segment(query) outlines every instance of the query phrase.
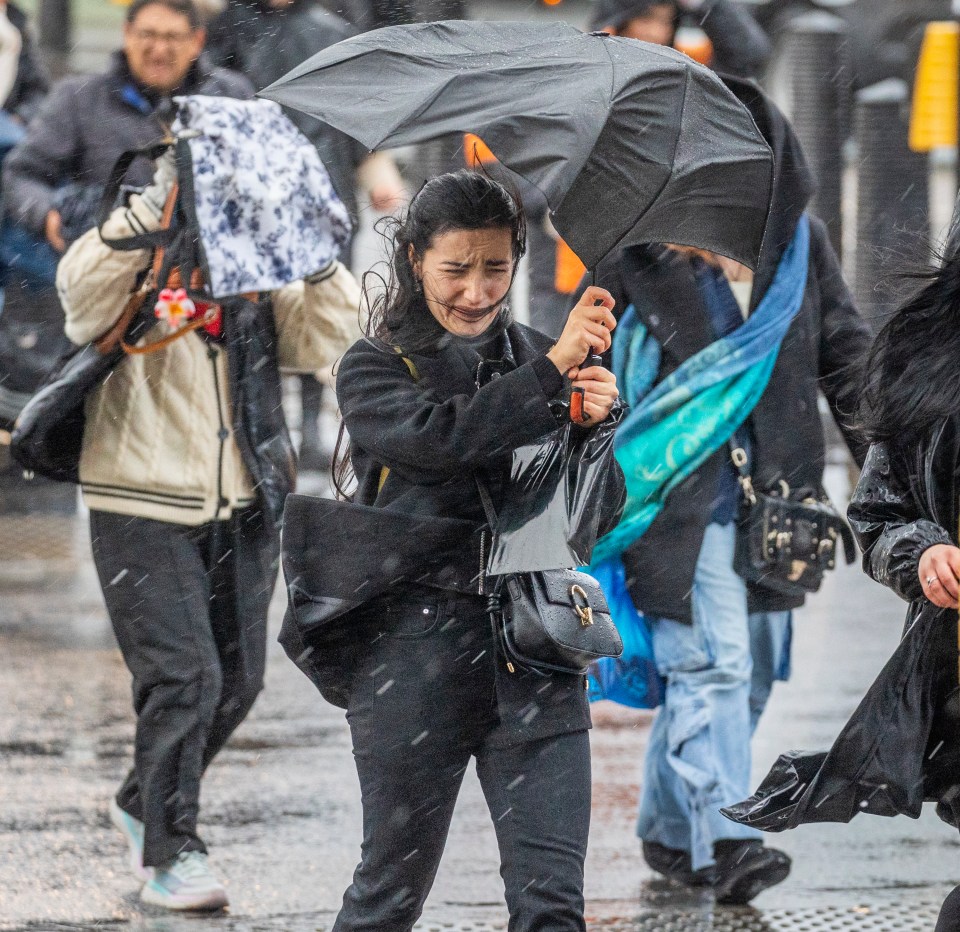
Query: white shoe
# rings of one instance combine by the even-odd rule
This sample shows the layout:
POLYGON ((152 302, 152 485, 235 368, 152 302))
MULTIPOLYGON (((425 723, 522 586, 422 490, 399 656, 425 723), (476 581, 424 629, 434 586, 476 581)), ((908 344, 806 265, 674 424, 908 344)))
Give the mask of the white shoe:
POLYGON ((207 856, 200 851, 183 852, 173 861, 162 867, 155 868, 141 891, 140 898, 145 903, 173 910, 219 910, 229 905, 226 890, 222 884, 212 873, 207 863, 207 856))
POLYGON ((115 798, 111 797, 109 808, 109 815, 111 823, 127 840, 129 851, 130 866, 135 875, 142 881, 150 880, 153 869, 143 866, 144 823, 130 815, 118 805, 115 798))

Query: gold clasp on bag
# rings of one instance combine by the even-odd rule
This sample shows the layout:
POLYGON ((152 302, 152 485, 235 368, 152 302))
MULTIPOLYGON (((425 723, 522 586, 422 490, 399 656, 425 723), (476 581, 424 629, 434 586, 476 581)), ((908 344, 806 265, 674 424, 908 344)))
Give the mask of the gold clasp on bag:
POLYGON ((588 596, 583 588, 578 585, 573 585, 570 590, 574 610, 580 619, 581 625, 584 627, 590 626, 594 624, 592 609, 589 604, 588 596), (583 601, 578 603, 578 599, 583 601))

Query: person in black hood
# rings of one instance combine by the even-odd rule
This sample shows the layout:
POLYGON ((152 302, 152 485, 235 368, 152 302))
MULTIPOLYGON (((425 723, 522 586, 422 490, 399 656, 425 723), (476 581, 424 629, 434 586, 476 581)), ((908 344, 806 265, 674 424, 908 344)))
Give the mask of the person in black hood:
MULTIPOLYGON (((319 6, 314 0, 262 0, 262 2, 234 4, 225 10, 210 25, 208 47, 219 65, 235 69, 245 75, 258 90, 266 87, 314 54, 357 33, 349 23, 319 6)), ((335 189, 356 221, 357 205, 355 171, 369 153, 359 143, 322 122, 287 107, 285 113, 316 147, 329 173, 335 189)))
POLYGON ((619 36, 665 45, 673 45, 681 18, 686 16, 703 30, 714 47, 709 65, 717 71, 742 77, 759 77, 766 65, 772 51, 769 39, 753 17, 730 0, 596 0, 588 25, 591 31, 605 31, 619 36))
MULTIPOLYGON (((725 821, 718 812, 725 801, 742 799, 750 777, 750 739, 776 678, 784 678, 788 668, 791 613, 804 599, 746 583, 733 568, 741 493, 729 446, 725 444, 673 489, 651 527, 621 554, 631 599, 651 625, 657 666, 667 683, 664 706, 657 718, 647 752, 638 827, 645 858, 655 870, 688 884, 712 884, 720 902, 743 903, 789 873, 787 855, 762 846, 758 831, 725 821)), ((765 302, 783 302, 782 289, 770 288, 789 248, 801 240, 810 244, 805 277, 796 282, 795 310, 764 391, 733 439, 746 452, 754 486, 763 491, 786 487, 822 498, 825 449, 817 396, 822 391, 851 450, 860 463, 865 449, 851 424, 858 394, 859 366, 871 338, 868 328, 856 311, 822 223, 804 213, 814 185, 798 141, 783 115, 753 83, 729 78, 728 85, 749 109, 775 154, 774 186, 767 230, 756 274, 722 257, 667 245, 626 247, 602 263, 596 283, 610 290, 621 313, 630 306, 661 350, 657 385, 718 339, 731 334, 765 302), (800 236, 809 223, 809 239, 800 236)))
MULTIPOLYGON (((264 88, 322 49, 355 35, 357 31, 345 19, 324 9, 314 0, 258 0, 230 4, 209 26, 208 52, 219 66, 238 70, 258 89, 264 88)), ((362 186, 367 188, 373 209, 384 211, 397 206, 402 184, 398 172, 390 170, 389 158, 380 153, 372 156, 365 147, 327 124, 293 109, 285 107, 284 112, 315 146, 329 173, 335 189, 356 222, 358 207, 356 191, 358 169, 371 158, 366 171, 360 173, 362 186)), ((340 258, 349 264, 349 255, 340 258)))

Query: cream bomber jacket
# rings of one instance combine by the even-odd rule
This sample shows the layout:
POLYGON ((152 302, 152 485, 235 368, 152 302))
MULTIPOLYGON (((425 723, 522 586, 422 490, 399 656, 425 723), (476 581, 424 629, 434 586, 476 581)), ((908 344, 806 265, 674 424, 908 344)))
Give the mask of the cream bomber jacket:
MULTIPOLYGON (((256 500, 252 484, 233 434, 226 351, 191 332, 156 353, 126 357, 86 402, 86 422, 79 474, 85 502, 89 508, 193 526, 225 517, 256 500), (220 464, 220 425, 229 431, 220 464)), ((358 319, 361 292, 353 275, 339 263, 334 263, 325 271, 272 293, 280 367, 292 372, 312 372, 332 364, 361 334, 358 319)), ((58 265, 57 288, 65 314, 65 333, 71 341, 80 346, 102 335, 114 324, 152 255, 149 250, 119 251, 104 244, 100 230, 92 229, 72 245, 58 265)), ((117 208, 102 228, 104 238, 118 238, 158 228, 160 222, 148 204, 135 195, 127 208, 117 208)), ((170 330, 160 321, 143 338, 151 343, 170 330)))

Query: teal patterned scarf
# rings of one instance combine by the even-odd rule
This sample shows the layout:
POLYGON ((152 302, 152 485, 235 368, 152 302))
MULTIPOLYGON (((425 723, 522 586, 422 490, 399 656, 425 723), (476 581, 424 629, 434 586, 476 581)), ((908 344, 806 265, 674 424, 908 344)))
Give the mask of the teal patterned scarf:
POLYGON ((661 383, 653 387, 661 360, 661 347, 648 331, 631 304, 614 333, 613 368, 630 410, 617 431, 615 453, 626 479, 627 501, 619 526, 599 540, 593 553, 593 568, 620 554, 647 531, 673 489, 717 451, 749 416, 769 382, 783 338, 802 305, 808 273, 810 241, 809 218, 803 214, 775 272, 774 279, 751 316, 730 335, 717 340, 686 361, 661 383))

